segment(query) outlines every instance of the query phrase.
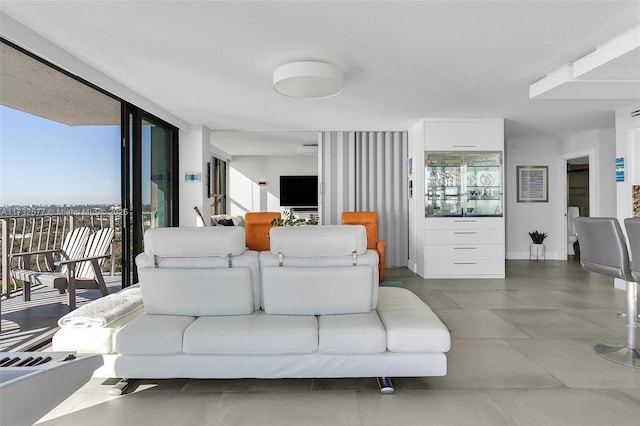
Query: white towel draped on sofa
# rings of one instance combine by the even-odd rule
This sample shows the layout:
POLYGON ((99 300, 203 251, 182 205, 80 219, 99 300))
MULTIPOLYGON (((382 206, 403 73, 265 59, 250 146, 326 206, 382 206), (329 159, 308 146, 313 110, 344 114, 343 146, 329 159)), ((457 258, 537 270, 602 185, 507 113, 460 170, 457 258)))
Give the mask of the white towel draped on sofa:
POLYGON ((86 304, 60 318, 57 323, 61 327, 78 327, 82 328, 91 327, 104 327, 138 309, 143 305, 141 290, 138 285, 135 285, 86 304))

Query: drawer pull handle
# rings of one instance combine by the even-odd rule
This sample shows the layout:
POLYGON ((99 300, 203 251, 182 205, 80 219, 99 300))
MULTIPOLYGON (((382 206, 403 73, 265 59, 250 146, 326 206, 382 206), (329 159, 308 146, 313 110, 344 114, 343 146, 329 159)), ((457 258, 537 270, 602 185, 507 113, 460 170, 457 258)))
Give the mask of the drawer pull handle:
POLYGON ((477 247, 454 247, 455 250, 473 250, 477 249, 477 247))
POLYGON ((474 262, 454 262, 454 264, 459 265, 474 265, 478 263, 474 262))
POLYGON ((464 232, 454 232, 454 234, 476 234, 476 232, 474 231, 468 231, 464 232))

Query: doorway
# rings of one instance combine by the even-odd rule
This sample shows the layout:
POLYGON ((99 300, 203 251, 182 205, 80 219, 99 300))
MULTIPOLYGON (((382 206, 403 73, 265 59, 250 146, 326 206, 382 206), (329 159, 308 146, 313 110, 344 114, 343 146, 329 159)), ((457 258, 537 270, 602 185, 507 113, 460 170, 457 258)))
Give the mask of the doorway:
POLYGON ((579 215, 583 217, 590 217, 589 194, 590 189, 589 182, 589 157, 580 157, 567 160, 567 206, 574 206, 579 208, 579 215))
MULTIPOLYGON (((565 154, 558 157, 557 163, 559 174, 557 181, 558 203, 557 202, 558 220, 557 231, 559 236, 558 243, 558 258, 568 260, 570 256, 568 219, 569 207, 578 207, 578 215, 582 217, 598 216, 596 195, 594 191, 597 174, 595 166, 595 150, 584 151, 565 154)), ((577 259, 577 255, 571 257, 577 259)))
POLYGON ((589 198, 589 157, 579 157, 567 160, 566 176, 567 180, 567 247, 568 259, 579 260, 580 255, 579 244, 572 222, 572 218, 577 216, 586 217, 590 217, 589 198))

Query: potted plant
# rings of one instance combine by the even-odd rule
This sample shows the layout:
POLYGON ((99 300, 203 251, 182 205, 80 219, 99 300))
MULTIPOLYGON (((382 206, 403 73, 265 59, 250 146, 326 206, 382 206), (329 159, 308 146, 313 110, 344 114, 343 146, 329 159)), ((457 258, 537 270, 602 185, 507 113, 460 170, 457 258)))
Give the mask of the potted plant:
POLYGON ((537 261, 540 257, 544 258, 545 254, 545 250, 543 242, 549 234, 542 232, 537 231, 529 232, 530 237, 532 241, 532 244, 530 244, 530 259, 535 257, 537 261))

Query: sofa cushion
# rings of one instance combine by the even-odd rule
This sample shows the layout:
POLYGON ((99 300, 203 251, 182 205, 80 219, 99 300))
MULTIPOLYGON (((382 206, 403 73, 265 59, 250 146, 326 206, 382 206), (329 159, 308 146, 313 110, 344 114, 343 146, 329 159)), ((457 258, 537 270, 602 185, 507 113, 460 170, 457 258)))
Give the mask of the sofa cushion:
POLYGON ((250 354, 267 355, 312 353, 318 350, 318 326, 316 316, 292 316, 266 315, 261 312, 256 312, 251 315, 237 316, 212 316, 200 317, 185 330, 184 337, 184 352, 191 354, 218 354, 237 355, 250 354))
POLYGON ((215 315, 243 315, 250 314, 254 309, 254 296, 251 270, 247 268, 189 269, 170 269, 140 268, 138 272, 143 301, 147 313, 161 315, 183 315, 192 316, 215 315))
POLYGON ((381 287, 379 291, 378 304, 376 310, 387 332, 387 349, 391 352, 447 352, 450 348, 451 341, 449 331, 431 309, 414 294, 406 289, 394 287, 381 287))
POLYGON ((183 344, 183 336, 185 329, 196 319, 188 316, 162 315, 151 315, 147 313, 135 318, 120 329, 115 339, 115 347, 116 351, 123 355, 160 355, 177 354, 182 352, 183 344))
POLYGON ((319 350, 324 353, 331 354, 372 354, 385 352, 386 348, 386 332, 375 310, 368 313, 360 314, 334 315, 323 315, 318 318, 319 324, 319 350))
POLYGON ((363 254, 367 248, 366 229, 361 225, 323 225, 317 226, 275 227, 270 230, 270 252, 275 255, 281 253, 286 257, 322 257, 351 256, 354 251, 358 254, 363 254))
POLYGON ((321 268, 315 267, 304 268, 288 267, 266 267, 262 270, 263 294, 263 308, 266 314, 294 315, 313 315, 363 313, 369 312, 375 306, 372 283, 373 277, 373 268, 369 265, 362 266, 328 267, 321 268))

